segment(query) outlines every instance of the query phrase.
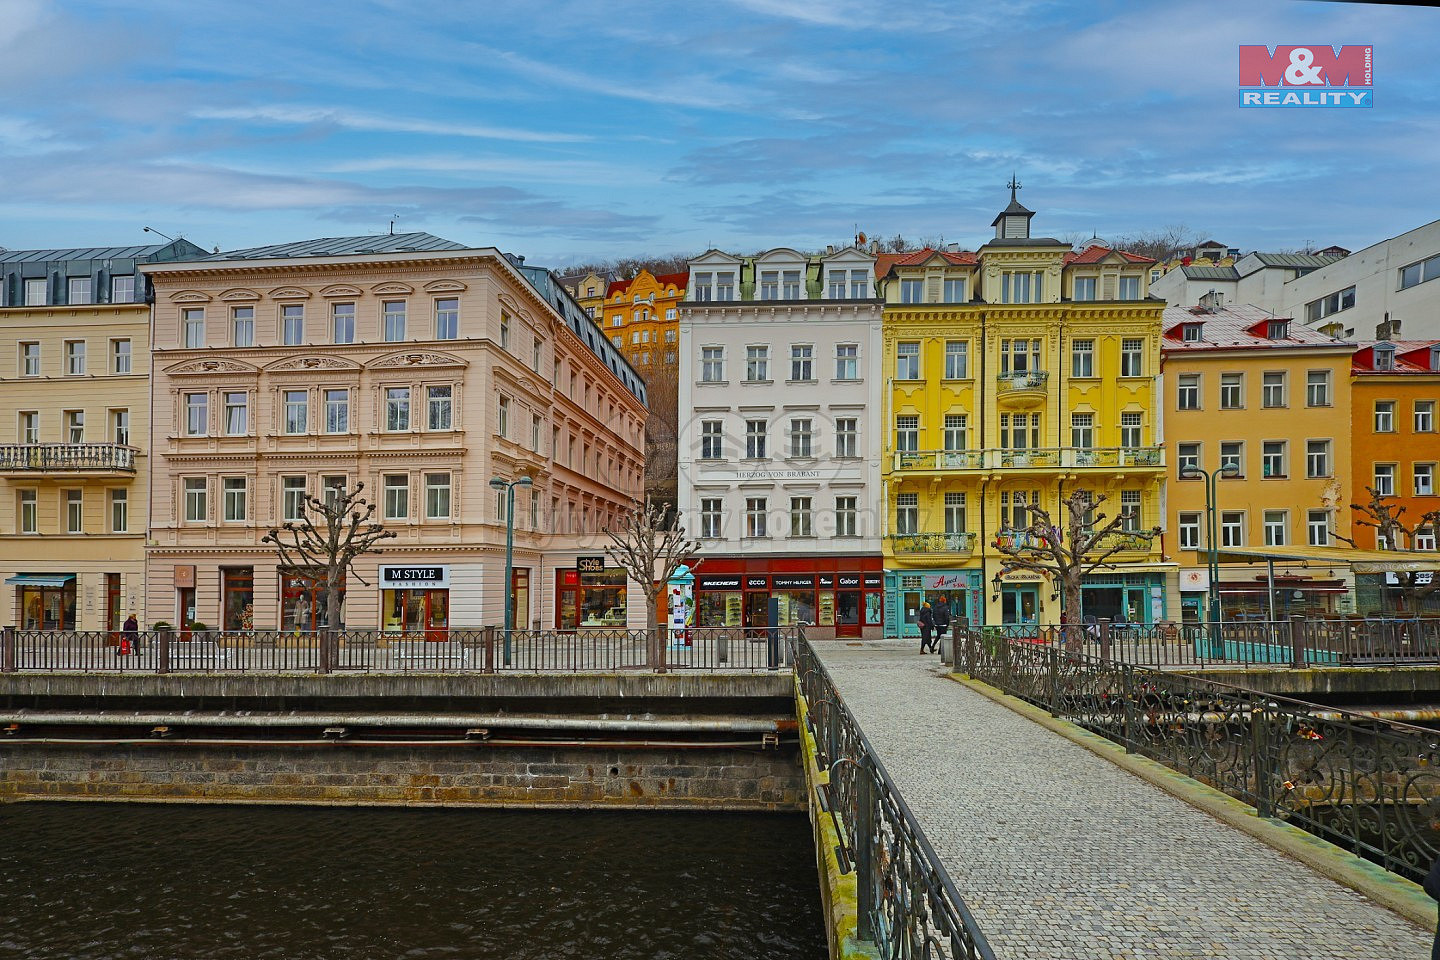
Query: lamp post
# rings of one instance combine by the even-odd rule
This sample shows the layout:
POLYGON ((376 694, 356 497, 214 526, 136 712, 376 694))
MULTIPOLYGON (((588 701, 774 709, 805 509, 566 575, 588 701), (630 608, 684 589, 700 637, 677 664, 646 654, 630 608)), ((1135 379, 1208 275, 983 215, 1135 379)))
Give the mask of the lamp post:
POLYGON ((1182 467, 1178 475, 1180 479, 1204 479, 1207 532, 1209 586, 1208 593, 1208 617, 1212 642, 1217 642, 1220 617, 1220 603, 1218 581, 1217 493, 1216 480, 1221 477, 1230 478, 1239 477, 1239 467, 1233 463, 1229 463, 1211 472, 1193 464, 1182 467))
POLYGON ((507 667, 511 664, 512 654, 511 636, 514 616, 513 566, 514 515, 515 487, 532 487, 532 479, 525 475, 513 481, 507 481, 502 478, 492 478, 489 484, 492 489, 506 492, 506 531, 504 607, 503 662, 507 667))

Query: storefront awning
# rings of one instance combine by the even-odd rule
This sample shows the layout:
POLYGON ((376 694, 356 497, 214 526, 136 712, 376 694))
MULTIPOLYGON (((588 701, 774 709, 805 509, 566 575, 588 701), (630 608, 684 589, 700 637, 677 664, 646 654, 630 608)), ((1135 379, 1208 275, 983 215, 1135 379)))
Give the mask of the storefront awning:
POLYGON ((1285 547, 1223 547, 1217 550, 1218 561, 1226 563, 1240 562, 1271 561, 1281 564, 1317 566, 1322 565, 1346 565, 1355 573, 1411 572, 1440 569, 1440 553, 1428 552, 1366 550, 1345 547, 1289 546, 1285 547))
POLYGON ((23 574, 6 578, 4 583, 22 586, 45 587, 63 587, 75 580, 75 574, 55 574, 33 575, 23 574))

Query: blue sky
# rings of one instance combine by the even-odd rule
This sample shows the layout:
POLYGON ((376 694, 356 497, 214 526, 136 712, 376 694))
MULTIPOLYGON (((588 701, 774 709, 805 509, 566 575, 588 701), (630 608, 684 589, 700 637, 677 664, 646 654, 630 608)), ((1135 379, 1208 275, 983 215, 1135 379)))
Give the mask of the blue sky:
POLYGON ((1276 0, 1195 3, 715 0, 705 4, 643 2, 547 3, 271 0, 0 0, 0 245, 12 248, 144 242, 141 225, 222 248, 385 231, 396 213, 399 231, 423 230, 476 246, 494 245, 558 267, 592 257, 844 242, 857 227, 873 236, 941 237, 972 248, 985 240, 1013 169, 1040 234, 1106 237, 1179 225, 1238 247, 1363 246, 1440 216, 1437 9, 1276 0), (1237 105, 1237 45, 1373 43, 1377 105, 1371 110, 1241 110, 1237 105))

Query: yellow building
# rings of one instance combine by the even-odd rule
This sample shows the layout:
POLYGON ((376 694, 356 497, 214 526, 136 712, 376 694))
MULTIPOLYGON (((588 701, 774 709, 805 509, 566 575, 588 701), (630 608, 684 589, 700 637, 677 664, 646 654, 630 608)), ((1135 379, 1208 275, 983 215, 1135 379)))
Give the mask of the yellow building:
MULTIPOLYGON (((1179 585, 1181 612, 1187 620, 1203 619, 1209 586, 1206 481, 1180 476, 1191 465, 1212 474, 1230 467, 1233 474, 1215 480, 1215 539, 1221 548, 1328 546, 1336 529, 1348 531, 1351 490, 1351 360, 1356 344, 1338 341, 1300 323, 1253 306, 1228 306, 1208 294, 1199 305, 1167 307, 1163 347, 1166 441, 1172 452, 1166 548, 1181 564, 1179 585)), ((1276 615, 1336 612, 1337 599, 1346 593, 1344 568, 1308 568, 1298 564, 1276 564, 1275 575, 1283 597, 1276 615)), ((1265 564, 1221 564, 1219 587, 1223 617, 1241 613, 1270 615, 1265 564)))
POLYGON ((606 292, 601 322, 612 343, 623 351, 630 363, 644 374, 647 368, 664 368, 672 370, 678 368, 678 308, 686 293, 688 272, 655 276, 643 268, 633 279, 612 281, 606 292))
POLYGON ((63 250, 8 251, 0 255, 0 326, 13 349, 0 362, 0 417, 14 425, 15 435, 0 446, 0 574, 10 589, 4 622, 25 629, 118 630, 129 613, 143 611, 148 498, 150 313, 137 263, 204 256, 203 250, 183 240, 163 245, 63 250))
POLYGON ((576 302, 592 320, 600 321, 608 287, 612 278, 591 272, 584 275, 565 275, 560 278, 561 284, 576 302))
MULTIPOLYGON (((1156 428, 1161 302, 1147 298, 1150 260, 1096 245, 1077 253, 1059 240, 1030 237, 1030 212, 1015 200, 995 219, 996 237, 975 253, 931 250, 882 257, 876 267, 885 304, 884 349, 888 425, 882 451, 887 530, 885 549, 887 635, 914 635, 916 608, 941 594, 971 623, 1058 622, 1061 614, 1058 587, 1037 574, 999 574, 1004 559, 996 545, 1027 524, 1024 507, 1037 503, 1055 513, 1060 500, 1079 488, 1107 498, 1101 512, 1125 511, 1127 528, 1142 531, 1161 524, 1164 463, 1156 428)), ((1092 574, 1083 588, 1084 615, 1149 622, 1165 617, 1166 564, 1159 543, 1129 537, 1114 570, 1092 574)))

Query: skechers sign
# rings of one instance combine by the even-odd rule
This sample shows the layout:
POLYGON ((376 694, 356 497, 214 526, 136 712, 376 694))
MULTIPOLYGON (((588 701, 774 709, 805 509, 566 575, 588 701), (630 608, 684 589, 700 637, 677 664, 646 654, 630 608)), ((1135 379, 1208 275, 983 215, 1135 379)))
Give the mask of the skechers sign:
POLYGON ((1370 45, 1344 45, 1337 50, 1328 45, 1294 46, 1275 46, 1273 53, 1266 45, 1240 45, 1239 50, 1239 106, 1246 107, 1330 108, 1369 108, 1373 106, 1372 73, 1374 48, 1370 45))

